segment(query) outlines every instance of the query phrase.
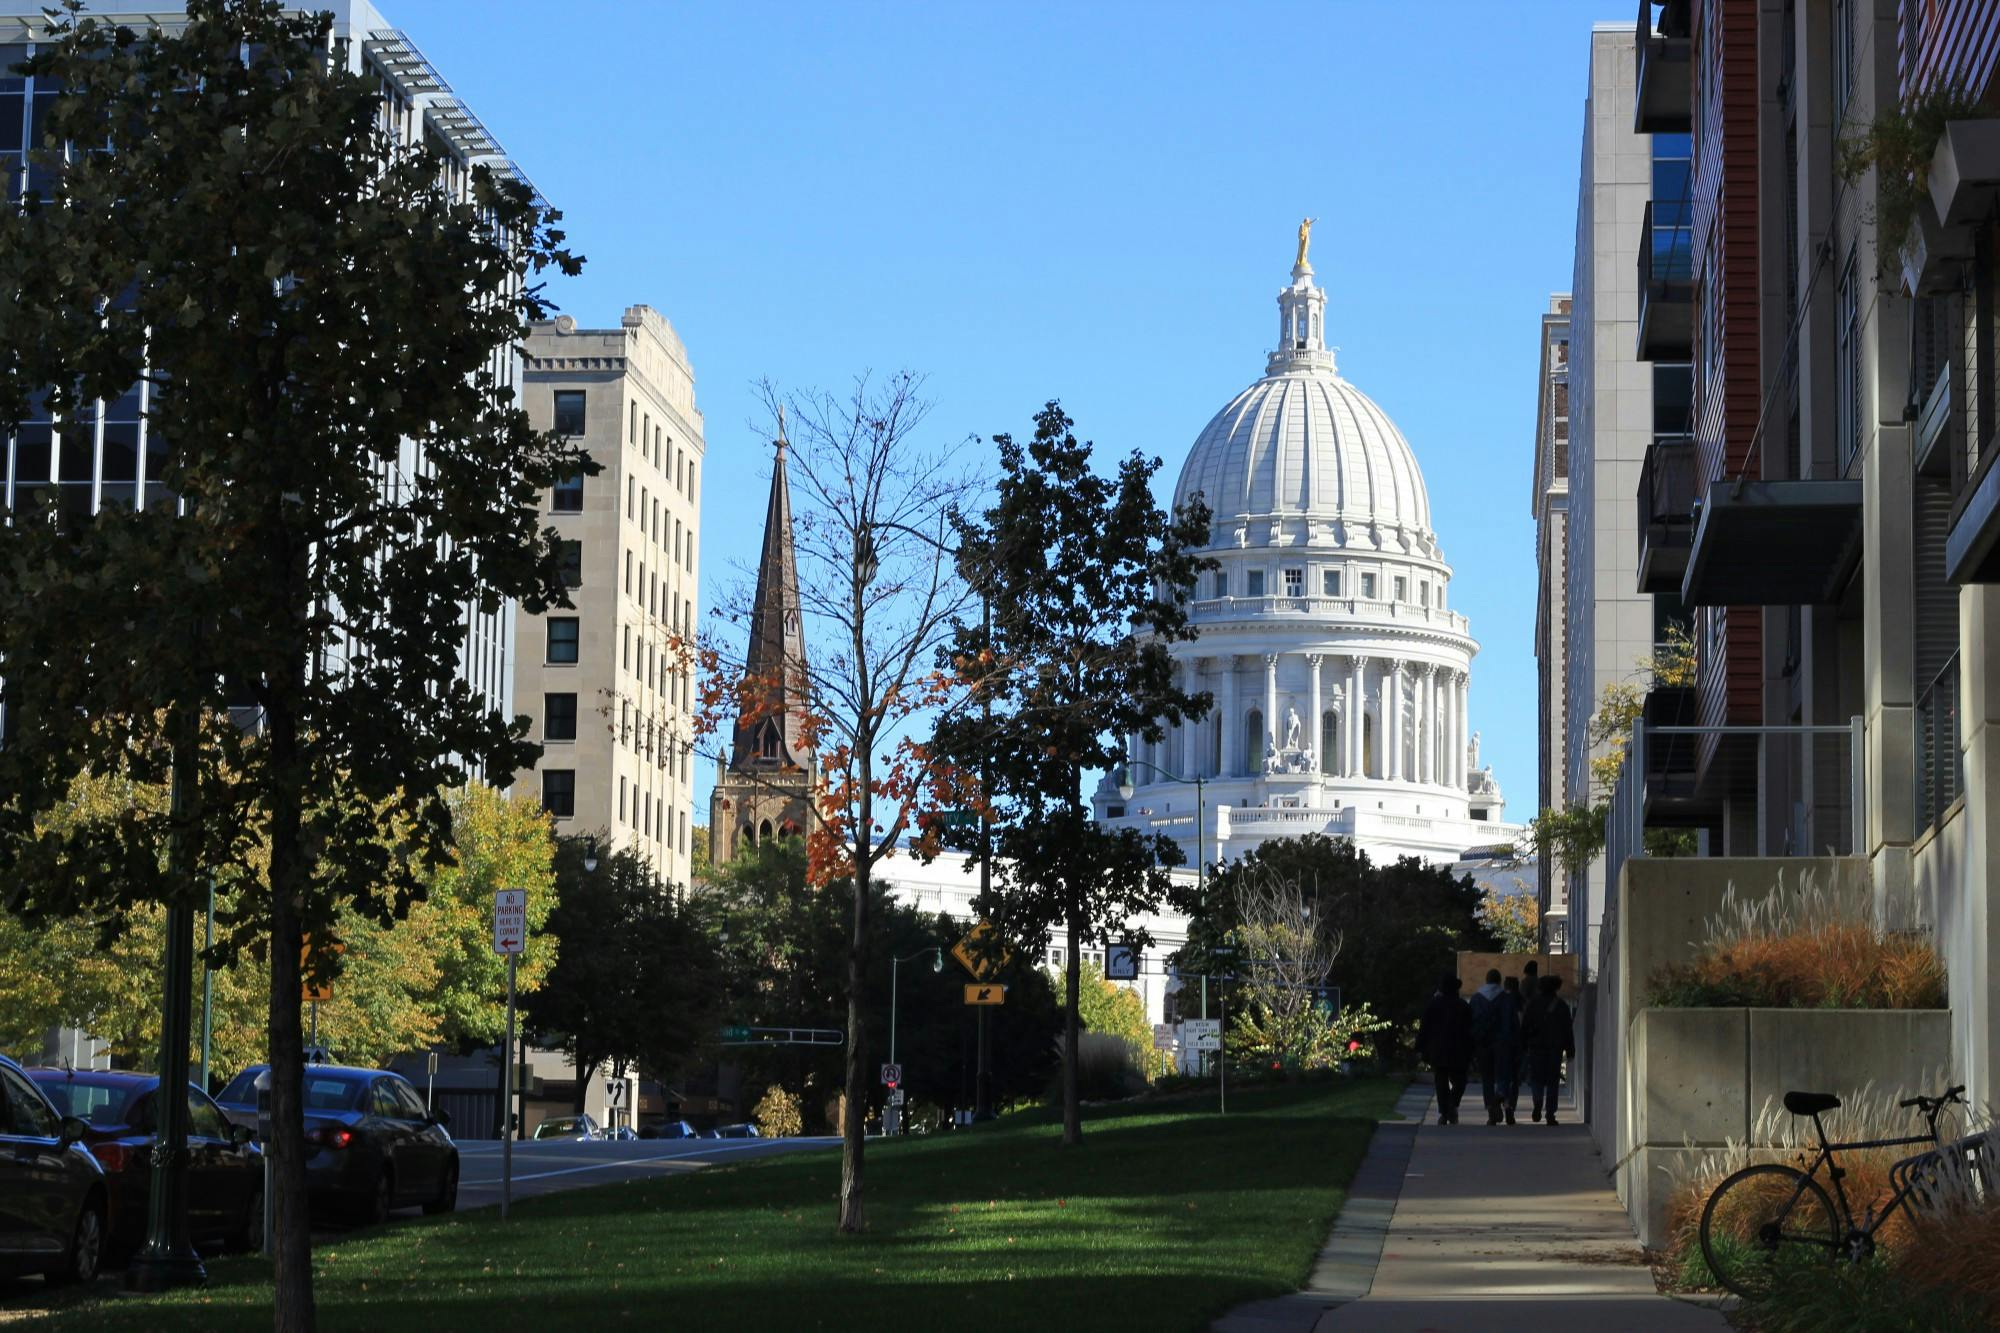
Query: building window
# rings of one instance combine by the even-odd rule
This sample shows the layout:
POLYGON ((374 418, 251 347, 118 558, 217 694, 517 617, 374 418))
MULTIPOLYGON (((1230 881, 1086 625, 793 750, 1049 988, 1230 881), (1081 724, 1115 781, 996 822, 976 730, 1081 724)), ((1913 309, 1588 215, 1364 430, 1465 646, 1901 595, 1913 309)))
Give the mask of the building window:
POLYGON ((1855 34, 1854 0, 1835 0, 1831 25, 1832 61, 1833 65, 1832 78, 1836 127, 1837 133, 1852 93, 1854 78, 1855 34))
POLYGON ((1214 574, 1213 595, 1217 598, 1225 598, 1229 596, 1229 577, 1227 571, 1218 571, 1214 574))
POLYGON ((1265 592, 1265 575, 1263 570, 1252 570, 1247 572, 1247 595, 1251 597, 1262 597, 1265 592))
POLYGON ((629 405, 628 436, 628 443, 636 444, 638 440, 638 406, 635 399, 629 405))
POLYGON ((1361 578, 1361 597, 1365 600, 1375 600, 1377 596, 1377 576, 1372 573, 1362 573, 1361 578))
POLYGON ((1329 597, 1341 597, 1341 571, 1337 569, 1325 569, 1322 576, 1323 595, 1329 597))
POLYGON ((1394 579, 1394 601, 1403 602, 1408 599, 1408 580, 1404 577, 1399 576, 1394 579))
POLYGON ((544 695, 544 715, 543 736, 546 741, 575 741, 577 732, 577 704, 578 696, 574 693, 550 693, 544 695))
POLYGON ((567 588, 580 588, 583 584, 582 542, 578 541, 560 541, 558 545, 558 565, 563 586, 567 588))
POLYGON ((633 579, 634 555, 628 547, 625 551, 624 590, 627 595, 632 593, 633 579))
POLYGON ((621 658, 621 669, 630 672, 632 655, 632 628, 629 624, 623 628, 623 638, 621 658))
POLYGON ((628 800, 628 790, 626 777, 620 775, 619 782, 618 821, 622 823, 629 822, 627 818, 628 800))
POLYGON ((575 812, 575 770, 544 770, 542 774, 542 803, 545 811, 557 818, 572 818, 575 812))
POLYGON ((579 513, 583 510, 584 475, 580 472, 558 482, 551 494, 551 508, 554 513, 579 513))
POLYGON ((1858 288, 1856 258, 1851 254, 1841 279, 1838 298, 1837 353, 1838 370, 1836 422, 1840 473, 1846 473, 1860 446, 1862 409, 1861 354, 1858 326, 1858 288))
POLYGON ((1285 596, 1294 598, 1303 596, 1304 578, 1303 568, 1285 568, 1282 572, 1285 596))
POLYGON ((547 619, 547 641, 545 661, 552 664, 576 664, 579 659, 579 620, 574 617, 552 617, 547 619))
POLYGON ((585 431, 585 392, 580 390, 558 390, 553 392, 553 428, 557 434, 567 437, 581 436, 585 431))
POLYGON ((635 479, 628 475, 627 490, 627 515, 629 520, 634 517, 635 507, 636 486, 635 479))
POLYGON ((1427 582, 1419 582, 1419 605, 1427 610, 1430 605, 1430 589, 1427 582))

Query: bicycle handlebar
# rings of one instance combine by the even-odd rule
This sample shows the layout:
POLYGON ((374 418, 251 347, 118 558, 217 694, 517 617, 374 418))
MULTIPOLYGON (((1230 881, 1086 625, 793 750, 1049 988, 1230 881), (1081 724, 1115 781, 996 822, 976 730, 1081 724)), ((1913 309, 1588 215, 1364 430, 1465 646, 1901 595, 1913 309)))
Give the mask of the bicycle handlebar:
POLYGON ((1928 1112, 1960 1099, 1965 1089, 1964 1085, 1949 1087, 1944 1094, 1935 1098, 1918 1096, 1902 1100, 1898 1104, 1900 1109, 1916 1108, 1928 1112))

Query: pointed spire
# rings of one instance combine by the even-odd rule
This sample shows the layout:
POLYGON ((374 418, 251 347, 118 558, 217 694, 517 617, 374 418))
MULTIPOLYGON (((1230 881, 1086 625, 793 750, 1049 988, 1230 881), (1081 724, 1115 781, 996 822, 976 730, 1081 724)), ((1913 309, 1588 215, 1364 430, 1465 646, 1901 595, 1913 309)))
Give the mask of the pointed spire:
POLYGON ((786 460, 788 448, 784 411, 781 405, 762 549, 754 592, 746 666, 747 676, 765 681, 763 705, 751 716, 738 718, 734 732, 730 764, 732 768, 806 767, 799 732, 798 678, 806 664, 786 460))

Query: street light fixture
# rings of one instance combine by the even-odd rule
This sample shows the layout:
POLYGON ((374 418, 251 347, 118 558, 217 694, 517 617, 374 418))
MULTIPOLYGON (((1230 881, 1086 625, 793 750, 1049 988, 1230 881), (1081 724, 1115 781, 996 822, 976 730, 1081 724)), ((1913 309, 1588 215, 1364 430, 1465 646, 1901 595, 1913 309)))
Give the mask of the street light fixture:
POLYGON ((598 867, 597 845, 596 838, 587 838, 583 861, 583 867, 587 873, 594 873, 598 867))

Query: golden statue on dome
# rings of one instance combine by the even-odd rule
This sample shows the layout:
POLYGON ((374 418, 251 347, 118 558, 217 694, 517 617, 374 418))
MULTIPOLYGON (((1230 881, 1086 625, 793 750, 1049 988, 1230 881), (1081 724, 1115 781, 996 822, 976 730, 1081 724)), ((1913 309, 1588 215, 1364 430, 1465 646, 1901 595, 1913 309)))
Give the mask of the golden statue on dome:
POLYGON ((1310 241, 1311 229, 1316 222, 1316 218, 1307 217, 1302 219, 1297 232, 1298 246, 1295 267, 1309 270, 1308 251, 1310 241))

